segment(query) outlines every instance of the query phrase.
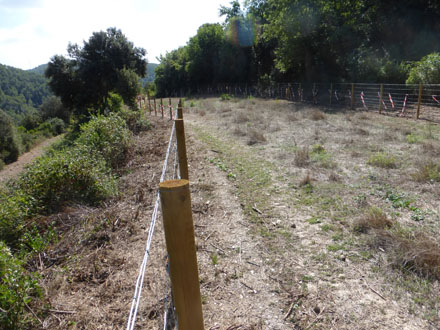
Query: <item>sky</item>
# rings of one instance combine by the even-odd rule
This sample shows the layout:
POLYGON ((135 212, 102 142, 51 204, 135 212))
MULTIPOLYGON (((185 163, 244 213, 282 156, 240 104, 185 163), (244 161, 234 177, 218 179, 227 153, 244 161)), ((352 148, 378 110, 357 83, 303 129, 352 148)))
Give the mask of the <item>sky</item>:
POLYGON ((228 6, 231 0, 93 0, 0 0, 0 64, 6 65, 26 70, 48 62, 53 55, 66 55, 66 50, 69 42, 83 46, 83 41, 87 41, 93 32, 104 31, 110 27, 117 27, 136 47, 146 48, 148 63, 158 63, 157 57, 186 44, 190 37, 195 35, 199 26, 205 23, 224 22, 218 15, 220 5, 228 6))

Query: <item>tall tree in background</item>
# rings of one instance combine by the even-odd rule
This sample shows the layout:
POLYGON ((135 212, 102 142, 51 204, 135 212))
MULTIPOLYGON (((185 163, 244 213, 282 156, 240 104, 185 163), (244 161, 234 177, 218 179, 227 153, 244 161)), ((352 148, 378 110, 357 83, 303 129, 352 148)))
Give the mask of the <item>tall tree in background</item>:
POLYGON ((146 53, 144 49, 135 47, 125 36, 121 31, 115 28, 110 28, 106 31, 94 32, 87 42, 85 42, 82 48, 75 44, 68 44, 68 58, 58 55, 54 56, 49 63, 45 73, 49 80, 49 84, 54 94, 60 97, 63 104, 79 115, 88 115, 92 112, 100 112, 108 106, 107 101, 111 92, 118 93, 128 105, 134 106, 136 96, 140 89, 138 80, 145 75, 147 63, 145 57, 146 53))

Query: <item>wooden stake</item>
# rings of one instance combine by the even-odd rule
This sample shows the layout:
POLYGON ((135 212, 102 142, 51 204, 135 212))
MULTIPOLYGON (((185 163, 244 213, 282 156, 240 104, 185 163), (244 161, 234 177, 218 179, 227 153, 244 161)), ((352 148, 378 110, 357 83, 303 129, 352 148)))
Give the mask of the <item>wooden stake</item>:
POLYGON ((184 179, 189 180, 188 165, 187 158, 186 145, 184 127, 184 123, 183 119, 177 119, 175 120, 176 130, 177 147, 179 162, 180 175, 181 179, 184 179))
POLYGON ((333 87, 333 85, 331 82, 330 87, 330 98, 329 103, 331 107, 332 101, 333 87))
POLYGON ((163 120, 164 117, 164 109, 163 104, 163 100, 161 97, 160 102, 161 116, 163 120))
POLYGON ((182 100, 180 99, 179 98, 178 109, 177 119, 183 119, 183 111, 182 100))
POLYGON ((191 207, 191 199, 188 180, 173 180, 160 183, 160 197, 161 201, 166 244, 169 256, 169 265, 173 296, 178 318, 179 330, 203 330, 204 326, 200 290, 194 233, 193 221, 191 207))
POLYGON ((420 83, 419 85, 419 89, 418 102, 417 106, 416 119, 419 119, 421 105, 423 89, 423 84, 420 83))
POLYGON ((383 95, 383 91, 384 87, 382 83, 380 86, 380 92, 379 107, 379 113, 380 115, 382 111, 383 95))
POLYGON ((149 113, 151 114, 152 111, 151 106, 151 101, 149 96, 148 98, 148 105, 149 113))
POLYGON ((154 97, 154 108, 155 116, 157 116, 157 111, 156 100, 154 97))
POLYGON ((354 97, 355 85, 356 84, 352 83, 351 99, 351 109, 354 110, 354 97))

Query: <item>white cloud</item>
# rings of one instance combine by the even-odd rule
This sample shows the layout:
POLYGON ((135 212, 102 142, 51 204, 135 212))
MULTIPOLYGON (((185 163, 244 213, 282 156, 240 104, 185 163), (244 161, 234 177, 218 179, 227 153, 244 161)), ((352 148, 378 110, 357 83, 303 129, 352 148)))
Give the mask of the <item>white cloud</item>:
POLYGON ((107 29, 109 27, 118 27, 136 46, 147 49, 149 62, 156 62, 156 57, 185 44, 191 36, 195 35, 198 27, 204 23, 209 23, 221 21, 218 15, 218 8, 222 5, 227 5, 231 0, 189 0, 185 1, 171 0, 148 1, 144 0, 119 0, 110 2, 102 0, 42 0, 37 2, 29 0, 18 1, 14 0, 0 1, 0 21, 5 21, 6 10, 1 9, 7 5, 12 8, 12 3, 16 3, 14 8, 7 11, 20 15, 14 21, 22 24, 5 26, 5 23, 0 24, 0 63, 22 68, 28 69, 49 61, 51 56, 58 54, 65 54, 69 42, 82 44, 83 40, 87 40, 93 32, 107 29))

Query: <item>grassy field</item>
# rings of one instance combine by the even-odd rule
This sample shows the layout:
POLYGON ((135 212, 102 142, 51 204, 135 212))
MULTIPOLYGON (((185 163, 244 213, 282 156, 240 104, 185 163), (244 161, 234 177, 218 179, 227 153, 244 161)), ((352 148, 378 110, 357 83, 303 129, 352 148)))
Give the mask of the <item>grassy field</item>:
POLYGON ((440 174, 440 126, 427 122, 380 115, 376 113, 319 108, 277 100, 201 98, 186 100, 185 105, 188 112, 185 118, 191 134, 208 150, 204 159, 222 172, 232 188, 232 194, 238 197, 243 213, 249 224, 248 235, 263 242, 264 261, 267 274, 282 302, 283 322, 299 329, 321 328, 350 329, 356 328, 430 329, 440 326, 440 248, 438 235, 440 226, 439 216, 440 174))

